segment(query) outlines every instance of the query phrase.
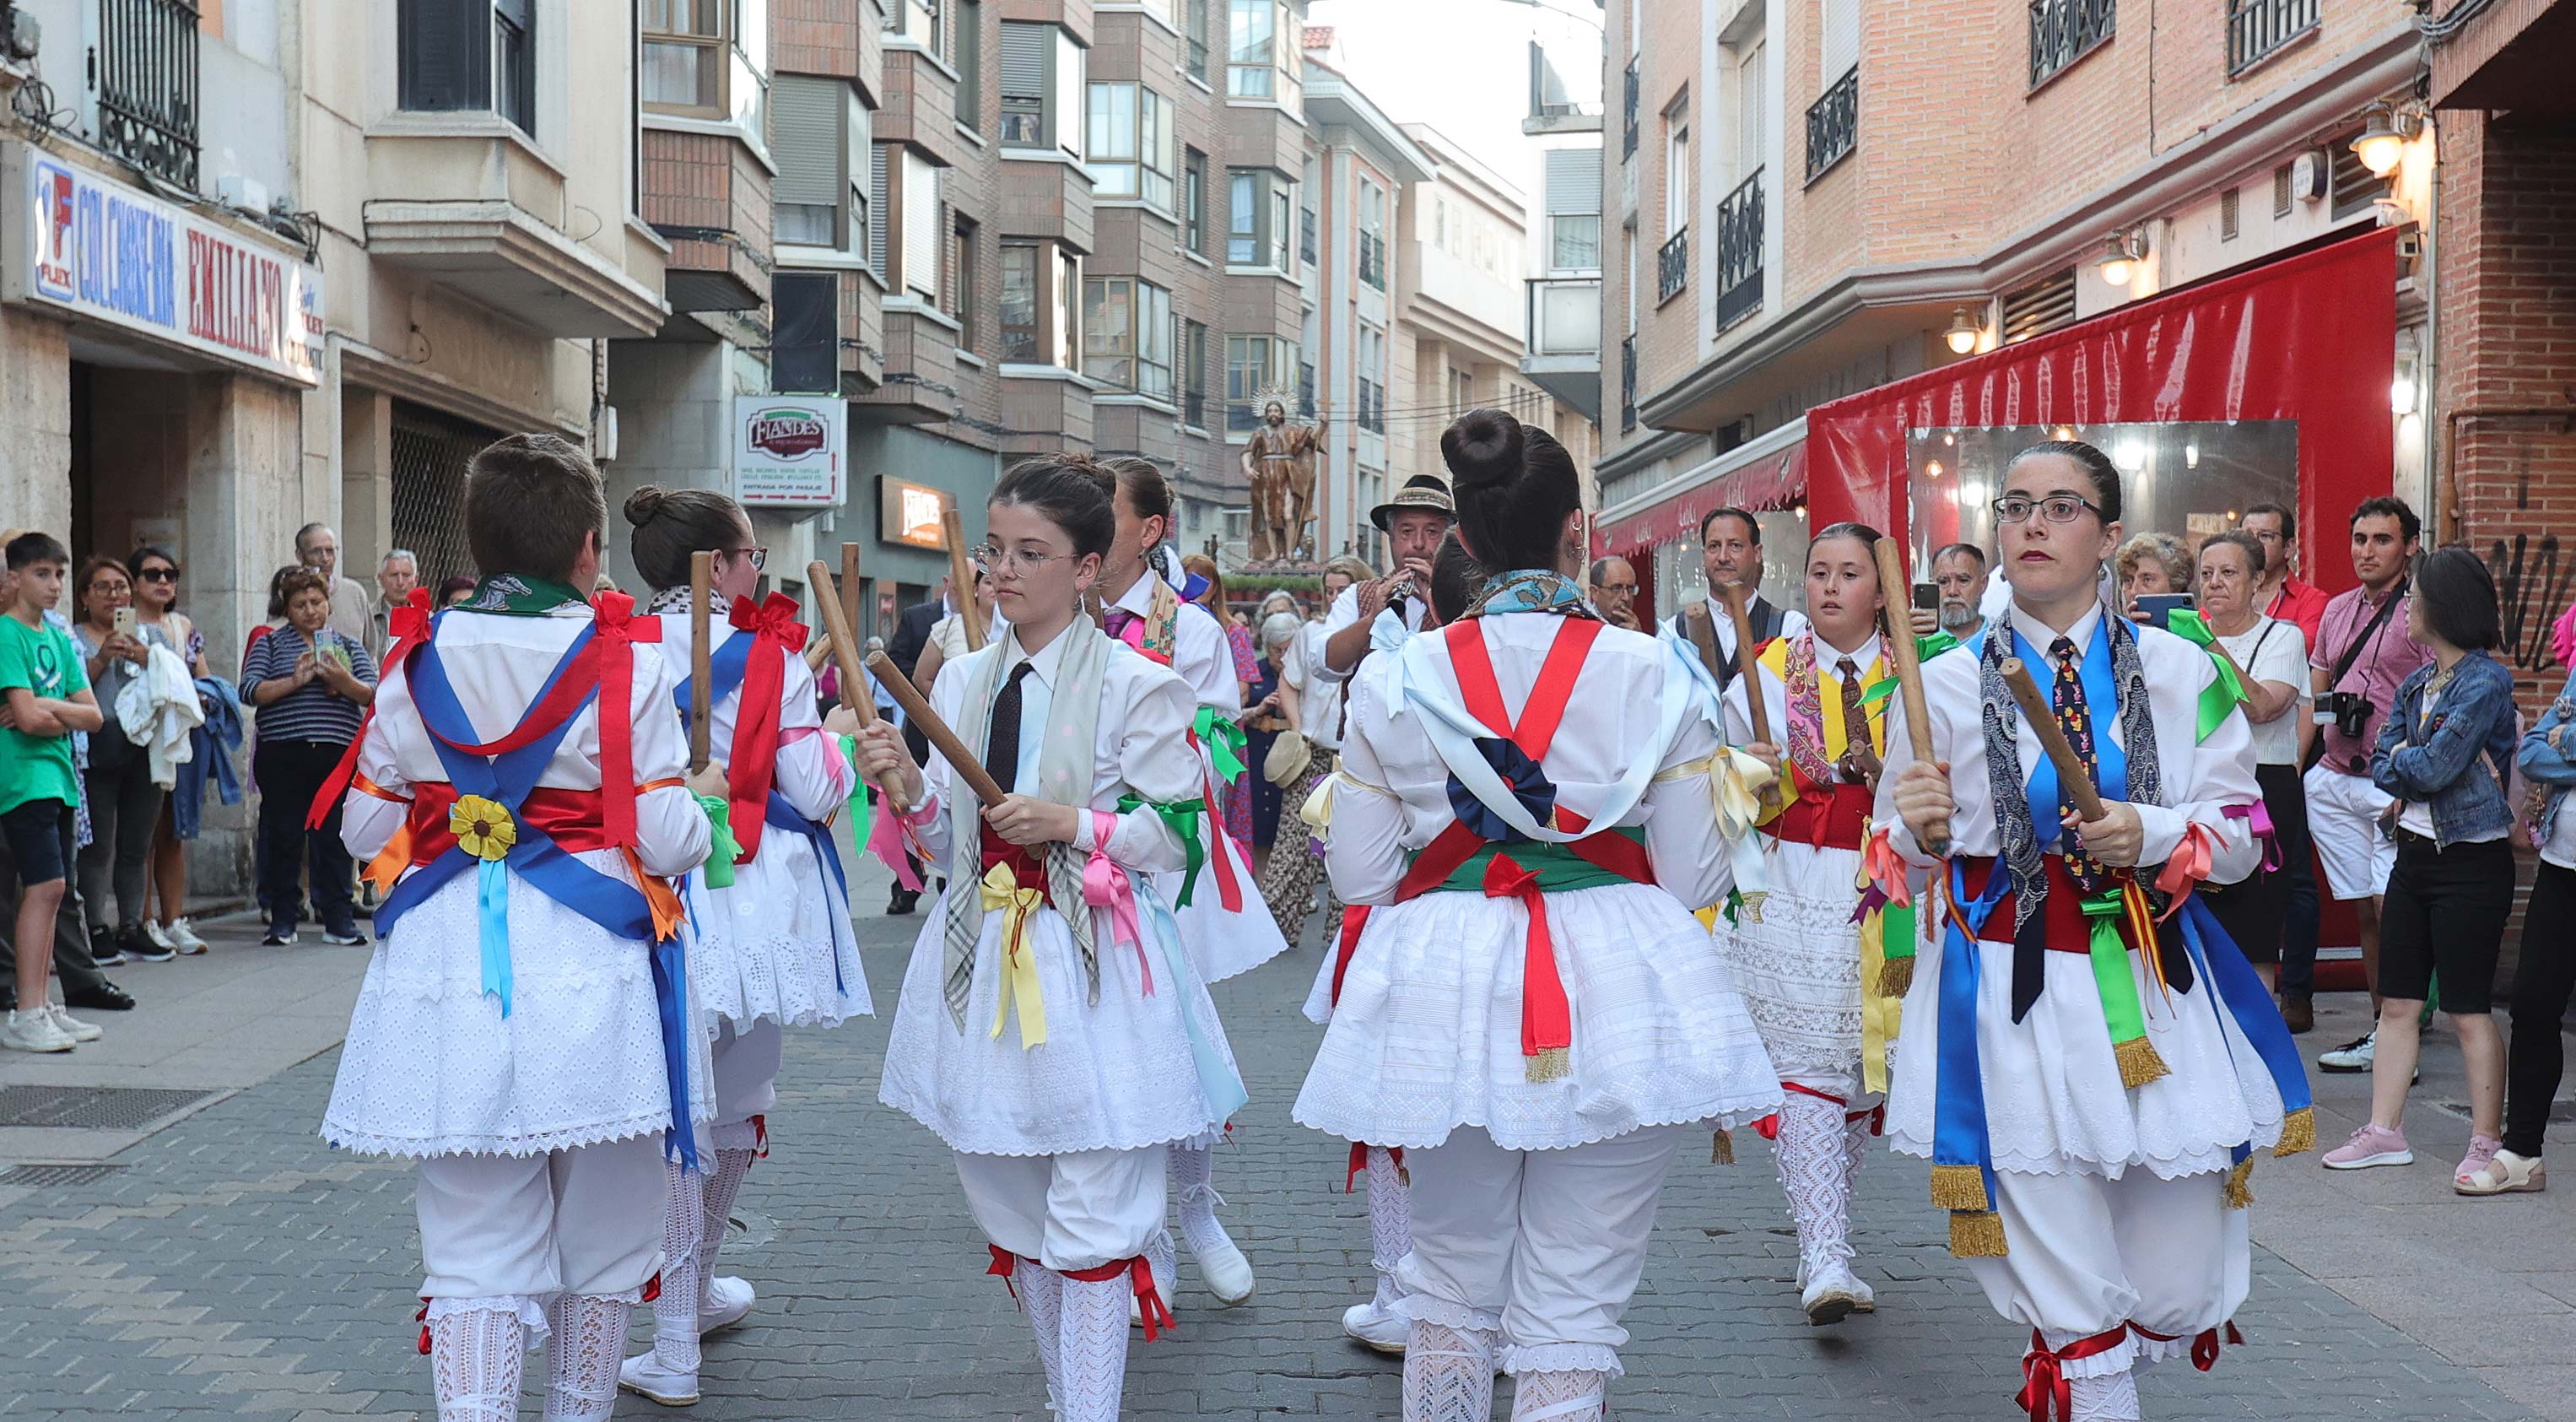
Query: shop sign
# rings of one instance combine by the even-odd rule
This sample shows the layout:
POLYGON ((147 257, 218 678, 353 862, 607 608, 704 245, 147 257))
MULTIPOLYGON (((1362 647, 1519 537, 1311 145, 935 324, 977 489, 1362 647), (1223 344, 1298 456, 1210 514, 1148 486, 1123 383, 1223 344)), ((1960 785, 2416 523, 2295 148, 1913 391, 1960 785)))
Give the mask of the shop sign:
POLYGON ((187 210, 31 147, 14 144, 6 147, 7 187, 26 198, 20 219, 6 224, 4 298, 55 308, 307 385, 318 384, 324 336, 322 274, 299 255, 218 225, 187 210))
POLYGON ((736 395, 732 449, 735 495, 746 506, 780 508, 837 508, 845 499, 846 405, 839 397, 736 395))
POLYGON ((955 496, 948 490, 885 476, 880 479, 880 539, 886 542, 936 551, 946 549, 942 520, 946 512, 955 506, 955 496))

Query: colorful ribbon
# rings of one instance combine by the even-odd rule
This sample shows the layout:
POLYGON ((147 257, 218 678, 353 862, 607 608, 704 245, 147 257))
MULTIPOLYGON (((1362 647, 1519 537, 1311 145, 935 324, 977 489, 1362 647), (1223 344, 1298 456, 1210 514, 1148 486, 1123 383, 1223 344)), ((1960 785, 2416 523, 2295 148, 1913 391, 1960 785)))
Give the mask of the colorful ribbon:
POLYGON ((598 593, 592 602, 594 641, 600 649, 598 692, 600 712, 598 722, 599 765, 603 789, 602 824, 610 843, 630 848, 638 846, 632 750, 633 725, 632 704, 633 661, 631 643, 661 641, 663 623, 657 615, 636 616, 631 595, 611 590, 598 593))
MULTIPOLYGON (((378 668, 379 683, 407 659, 414 646, 426 639, 432 620, 430 589, 415 586, 406 602, 388 609, 388 632, 392 641, 378 668)), ((331 773, 325 779, 307 811, 306 829, 320 830, 351 784, 360 751, 373 718, 374 706, 372 699, 362 713, 360 725, 331 773)))
POLYGON ((1194 1069, 1212 1118, 1226 1121, 1245 1105, 1249 1097, 1230 1058, 1196 1018, 1192 1003, 1193 993, 1187 989, 1191 967, 1182 949, 1176 921, 1149 877, 1135 884, 1136 895, 1165 957, 1168 980, 1184 986, 1172 995, 1191 1049, 1194 1069))
POLYGON ((2265 846, 2260 868, 2264 873, 2276 872, 2282 867, 2276 827, 2264 802, 2259 799, 2246 804, 2224 806, 2221 813, 2225 818, 2246 820, 2251 834, 2265 846))
POLYGON ((1118 823, 1118 816, 1108 811, 1092 810, 1094 846, 1086 860, 1083 877, 1083 899, 1089 907, 1109 913, 1113 944, 1131 946, 1137 951, 1145 996, 1155 992, 1149 962, 1143 948, 1133 883, 1125 868, 1110 860, 1106 849, 1118 823))
POLYGON ((2205 826, 2193 822, 2188 826, 2177 848, 2158 874, 2155 883, 2158 890, 2173 898, 2160 920, 2169 918, 2181 907, 2181 898, 2209 876, 2216 836, 2205 826))
POLYGON ((1872 998, 1902 998, 1910 988, 1917 949, 1918 917, 1912 903, 1908 865, 1892 847, 1889 828, 1876 828, 1864 837, 1860 870, 1863 895, 1853 920, 1862 923, 1864 957, 1870 952, 1869 918, 1874 914, 1880 921, 1876 947, 1880 960, 1874 974, 1864 962, 1864 1015, 1872 998))
POLYGON ((508 938, 508 871, 502 861, 517 839, 516 826, 508 810, 493 799, 477 795, 461 795, 450 808, 449 826, 461 850, 479 861, 477 891, 481 991, 496 997, 504 1020, 510 1016, 514 978, 508 938))
POLYGON ((1247 763, 1244 759, 1248 745, 1247 734, 1231 720, 1220 715, 1211 707, 1203 705, 1197 708, 1192 728, 1192 740, 1208 750, 1219 779, 1229 784, 1246 773, 1247 763))
POLYGON ((1117 807, 1122 813, 1144 807, 1153 810, 1182 842, 1186 853, 1186 864, 1182 885, 1174 900, 1174 907, 1188 907, 1191 902, 1196 879, 1207 857, 1200 827, 1202 817, 1207 811, 1208 802, 1203 798, 1174 802, 1152 802, 1131 793, 1121 796, 1117 807))
POLYGON ((1041 890, 1020 887, 1010 865, 996 863, 980 883, 982 909, 986 914, 998 909, 1006 912, 1002 941, 1005 963, 997 995, 996 1012, 990 1036, 999 1039, 1016 1000, 1018 1010, 1019 1038, 1023 1051, 1044 1043, 1048 1035, 1038 969, 1025 938, 1028 921, 1046 901, 1041 890))
POLYGON ((2203 741, 2241 704, 2248 700, 2248 692, 2230 658, 2221 654, 2216 637, 2197 610, 2175 609, 2166 619, 2168 629, 2208 651, 2216 673, 2214 680, 2200 692, 2195 740, 2203 741))
POLYGON ((732 602, 727 616, 731 627, 751 634, 741 681, 741 697, 726 768, 732 823, 743 860, 756 857, 761 840, 768 794, 775 777, 780 738, 780 698, 787 658, 802 651, 809 631, 799 620, 800 606, 782 593, 773 592, 757 603, 747 598, 732 602))
POLYGON ((847 800, 847 810, 854 837, 866 851, 879 859, 907 892, 921 893, 923 884, 904 843, 900 822, 880 793, 860 775, 856 760, 856 737, 847 735, 839 736, 840 752, 853 773, 853 788, 847 800))
MULTIPOLYGON (((2088 927, 2088 956, 2101 1002, 2104 1019, 2125 1086, 2134 1089, 2169 1073, 2147 1036, 2140 996, 2129 966, 2130 942, 2121 930, 2131 921, 2129 891, 2135 884, 2124 884, 2121 888, 2087 897, 2080 902, 2088 927)), ((2140 948, 2151 964, 2156 961, 2152 925, 2140 948)))
POLYGON ((704 885, 710 889, 729 888, 736 882, 735 867, 741 856, 741 849, 734 836, 728 800, 712 795, 695 795, 695 799, 709 821, 711 841, 708 855, 701 868, 704 885))
POLYGON ((2014 1400, 2024 1410, 2030 1422, 2051 1422, 2052 1416, 2067 1422, 2074 1422, 2070 1385, 2061 1364, 2103 1354, 2127 1340, 2129 1325, 2122 1323, 2095 1335, 2075 1340, 2059 1350, 2050 1351, 2037 1328, 2033 1331, 2030 1347, 2023 1361, 2024 1385, 2014 1400))
POLYGON ((1497 847, 1486 866, 1482 886, 1485 896, 1517 898, 1527 911, 1521 1032, 1526 1078, 1533 1083, 1563 1078, 1570 1068, 1571 1014, 1555 958, 1538 871, 1525 868, 1497 847))

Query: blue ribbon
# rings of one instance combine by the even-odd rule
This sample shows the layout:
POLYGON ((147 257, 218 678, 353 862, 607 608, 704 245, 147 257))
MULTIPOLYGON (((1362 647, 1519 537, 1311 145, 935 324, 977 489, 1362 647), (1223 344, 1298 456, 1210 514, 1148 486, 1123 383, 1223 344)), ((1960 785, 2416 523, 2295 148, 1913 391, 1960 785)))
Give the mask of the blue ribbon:
MULTIPOLYGON (((2313 1095, 2299 1051, 2256 970, 2198 894, 2185 898, 2178 916, 2185 942, 2204 981, 2214 984, 2216 995, 2269 1073, 2282 1099, 2285 1116, 2313 1106, 2313 1095)), ((2243 1160, 2249 1147, 2239 1145, 2234 1159, 2243 1160)))
MULTIPOLYGON (((840 922, 847 922, 846 904, 848 894, 844 869, 828 826, 808 819, 796 810, 781 793, 773 789, 767 799, 764 818, 769 827, 804 836, 812 845, 817 856, 829 870, 843 906, 840 922)), ((831 951, 835 975, 835 991, 846 998, 847 992, 842 971, 837 929, 831 951)))
POLYGON ((479 865, 477 891, 481 965, 481 990, 497 997, 503 1018, 507 1020, 512 1008, 513 970, 507 942, 507 872, 501 860, 482 860, 479 865))
POLYGON ((1983 1090, 1978 1035, 1978 1008, 1982 950, 1976 937, 2010 885, 2010 877, 1999 863, 1991 870, 1983 895, 1971 901, 1965 892, 1963 867, 1955 858, 1951 863, 1951 899, 1969 930, 1964 934, 1957 919, 1948 923, 1937 1000, 1938 1043, 1933 1158, 1935 1165, 1974 1166, 1979 1170, 1990 1209, 1998 1199, 1983 1090))
POLYGON ((1238 1073, 1215 1048, 1190 1010, 1190 989, 1195 979, 1180 947, 1180 937, 1175 920, 1149 876, 1135 876, 1134 895, 1147 914, 1166 961, 1167 974, 1190 1047, 1204 1097, 1213 1116, 1221 1122, 1232 1117, 1249 1099, 1238 1073))
MULTIPOLYGON (((2098 622, 2078 669, 2091 724, 2096 763, 2095 782, 2097 793, 2107 800, 2124 800, 2129 797, 2125 750, 2109 731, 2118 718, 2119 703, 2106 627, 2098 622)), ((2055 807, 2044 818, 2034 811, 2033 821, 2039 844, 2045 849, 2056 849, 2063 834, 2057 815, 2073 802, 2063 796, 2054 762, 2042 753, 2025 788, 2029 805, 2055 807)), ((2015 629, 2013 636, 2014 654, 2037 673, 2055 665, 2015 629)), ((2052 691, 2049 681, 2041 681, 2042 692, 2052 691)))

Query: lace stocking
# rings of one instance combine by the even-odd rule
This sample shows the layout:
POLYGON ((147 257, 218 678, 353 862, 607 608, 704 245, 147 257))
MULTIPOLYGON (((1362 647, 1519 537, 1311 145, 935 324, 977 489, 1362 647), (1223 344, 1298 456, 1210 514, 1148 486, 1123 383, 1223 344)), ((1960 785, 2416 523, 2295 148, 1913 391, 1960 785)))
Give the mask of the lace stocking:
POLYGON ((515 1422, 519 1412, 522 1361, 526 1346, 524 1327, 515 1304, 499 1308, 460 1310, 430 1321, 431 1355, 440 1422, 515 1422))
POLYGON ((1512 1414, 1513 1422, 1599 1422, 1606 1417, 1606 1373, 1590 1370, 1550 1370, 1521 1373, 1516 1376, 1512 1414))
POLYGON ((1852 1257, 1847 1237, 1850 1192, 1842 1105, 1838 1103, 1791 1091, 1783 1102, 1774 1153, 1800 1243, 1800 1283, 1803 1288, 1819 1266, 1852 1257))
POLYGON ((1063 1391, 1060 1360, 1063 1297, 1066 1281, 1064 1276, 1029 1258, 1017 1258, 1012 1276, 1021 1308, 1029 1319, 1049 1392, 1050 1406, 1061 1411, 1063 1391))
POLYGON ((701 1295, 713 1276, 715 1260, 724 1240, 735 1199, 753 1161, 754 1151, 747 1149, 720 1148, 715 1151, 716 1168, 704 1181, 704 1227, 697 1244, 698 1291, 701 1295))
POLYGON ((1156 1283, 1157 1289, 1167 1306, 1177 1294, 1177 1267, 1175 1243, 1168 1229, 1158 1228, 1148 1237, 1144 1253, 1156 1283))
POLYGON ((1123 1272, 1107 1280, 1063 1279, 1060 1330, 1060 1367, 1059 1422, 1116 1422, 1121 1414, 1124 1372, 1129 1343, 1129 1302, 1135 1293, 1129 1276, 1123 1272))
POLYGON ((613 1414, 631 1307, 626 1300, 603 1296, 566 1294, 557 1296, 546 1309, 552 1334, 550 1384, 544 1412, 545 1422, 606 1422, 613 1414))
POLYGON ((1418 1320, 1412 1323, 1403 1369, 1402 1422, 1489 1422, 1492 1406, 1495 1334, 1482 1330, 1465 1330, 1418 1320))
POLYGON ((1845 1186, 1847 1200, 1856 1196, 1857 1179, 1869 1154, 1873 1137, 1871 1131, 1871 1118, 1865 1115, 1857 1119, 1845 1121, 1844 1129, 1845 1186))
POLYGON ((704 1224, 704 1177, 676 1162, 667 1162, 668 1188, 666 1199, 666 1235, 660 1293, 654 1304, 655 1333, 654 1352, 661 1365, 678 1372, 695 1375, 701 1363, 698 1318, 702 1288, 698 1237, 704 1224))
POLYGON ((1203 1258, 1232 1242, 1214 1214, 1214 1207, 1224 1201, 1212 1185, 1212 1154, 1208 1148, 1175 1144, 1169 1147, 1170 1175, 1178 1188, 1179 1212, 1182 1233, 1194 1257, 1203 1258))
POLYGON ((1409 1187, 1386 1147, 1370 1146, 1367 1155, 1367 1195, 1372 1236, 1373 1264, 1378 1275, 1375 1303, 1382 1307, 1390 1305, 1398 1294, 1392 1277, 1396 1267, 1412 1247, 1409 1187))
POLYGON ((2137 1422, 2141 1415, 2133 1371, 2125 1369, 2114 1374, 2069 1380, 2073 1422, 2137 1422))

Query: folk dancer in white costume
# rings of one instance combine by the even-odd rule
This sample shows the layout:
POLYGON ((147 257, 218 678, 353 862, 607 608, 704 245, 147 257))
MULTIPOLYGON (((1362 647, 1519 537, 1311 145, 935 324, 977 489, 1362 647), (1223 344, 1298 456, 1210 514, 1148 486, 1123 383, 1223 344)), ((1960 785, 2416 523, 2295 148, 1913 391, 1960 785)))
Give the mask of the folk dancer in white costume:
MULTIPOLYGON (((739 504, 722 493, 644 486, 625 501, 633 565, 655 592, 647 608, 661 617, 664 655, 684 670, 691 664, 690 561, 696 551, 713 553, 709 763, 723 778, 726 833, 709 865, 687 882, 688 958, 712 1065, 714 1116, 700 1153, 704 1172, 669 1166, 664 1268, 652 1349, 623 1362, 620 1385, 659 1403, 676 1407, 697 1401, 701 1336, 739 1323, 755 1301, 749 1282, 712 1273, 732 1206, 756 1156, 765 1155, 786 1026, 828 1026, 873 1011, 851 924, 845 875, 825 821, 848 802, 856 777, 818 716, 813 674, 799 653, 807 635, 791 598, 755 596, 765 557, 739 504)), ((692 690, 685 675, 670 709, 685 718, 692 690)), ((835 731, 856 728, 837 708, 835 731)))
POLYGON ((1374 906, 1294 1115, 1302 1123, 1354 1141, 1405 1146, 1414 1180, 1412 1248, 1401 1263, 1399 1311, 1412 1321, 1403 1388, 1407 1422, 1479 1422, 1490 1414, 1494 1367, 1515 1375, 1514 1417, 1569 1422, 1601 1418, 1664 1174, 1682 1137, 1699 1123, 1753 1118, 1778 1108, 1778 1078, 1692 907, 1722 898, 1730 883, 1712 778, 1742 776, 1689 672, 1651 638, 1603 626, 1582 603, 1580 490, 1572 461, 1546 432, 1479 410, 1444 435, 1468 548, 1501 572, 1459 621, 1406 643, 1385 675, 1355 680, 1343 764, 1334 783, 1327 865, 1347 902, 1374 906))
POLYGON ((1202 764, 1189 745, 1194 699, 1178 676, 1104 635, 1079 609, 1114 535, 1113 475, 1077 455, 1024 460, 1001 479, 987 508, 991 540, 978 559, 993 574, 1010 634, 943 671, 931 704, 1007 796, 988 810, 944 756, 918 768, 894 728, 879 722, 860 736, 862 772, 911 807, 904 824, 928 861, 949 866, 949 884, 914 947, 884 1064, 881 1100, 927 1126, 953 1149, 968 1205, 1030 1321, 1059 1419, 1104 1422, 1119 1416, 1132 1295, 1153 1338, 1172 1319, 1145 1256, 1165 1229, 1169 1146, 1215 1131, 1244 1101, 1239 1076, 1193 956, 1184 950, 1157 878, 1186 867, 1185 818, 1206 834, 1202 764))
POLYGON ((1887 1129, 1897 1150, 1932 1158, 1934 1202, 1952 1212, 1951 1240, 2001 1314, 2033 1330, 2019 1403, 2031 1418, 2137 1419, 2134 1367, 2186 1355, 2209 1367, 2248 1288, 2247 1175, 2255 1150, 2289 1153, 2314 1143, 2305 1072, 2265 986, 2192 888, 2241 879, 2262 856, 2248 816, 2260 793, 2234 675, 2193 641, 2107 613, 2097 592, 2100 567, 2121 538, 2121 483, 2114 464, 2095 447, 2068 440, 2032 446, 2008 465, 1994 510, 2013 603, 1971 646, 1923 664, 1933 765, 1913 758, 1900 707, 1892 716, 1877 815, 1894 853, 1935 876, 1925 914, 1940 917, 1940 943, 1919 955, 1895 1060, 1887 1129), (2006 659, 2023 662, 2099 793, 2102 816, 2084 819, 2005 685, 2006 659), (1925 852, 1946 838, 1947 859, 1925 852))
POLYGON ((710 820, 684 783, 685 737, 668 711, 678 672, 655 642, 662 626, 613 592, 586 606, 607 517, 598 475, 582 452, 551 435, 516 435, 485 448, 471 463, 464 488, 469 545, 486 578, 472 601, 430 617, 425 593, 390 619, 394 637, 368 724, 353 747, 342 836, 387 894, 376 916, 380 937, 355 1009, 321 1133, 335 1147, 417 1160, 416 1202, 425 1267, 422 1348, 431 1356, 440 1417, 448 1422, 506 1422, 519 1416, 521 1358, 532 1337, 553 1337, 547 1419, 607 1419, 613 1408, 629 1313, 661 1266, 665 1148, 694 1161, 690 1103, 706 1101, 703 1053, 692 1040, 677 899, 664 879, 693 870, 709 851, 710 820))

